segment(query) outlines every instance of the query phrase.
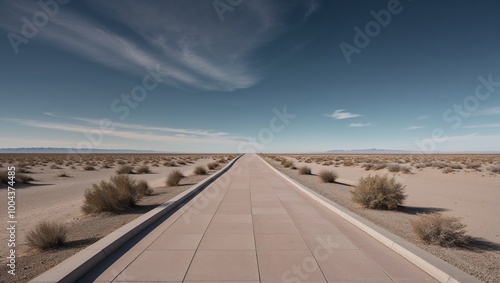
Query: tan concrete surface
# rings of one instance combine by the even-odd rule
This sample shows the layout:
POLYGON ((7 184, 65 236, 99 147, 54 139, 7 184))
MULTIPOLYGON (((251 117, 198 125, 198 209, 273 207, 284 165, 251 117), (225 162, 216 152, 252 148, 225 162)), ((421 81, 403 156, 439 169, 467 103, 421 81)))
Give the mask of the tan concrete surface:
POLYGON ((253 155, 244 155, 231 169, 182 208, 135 243, 127 244, 83 278, 80 282, 345 282, 436 282, 430 276, 368 235, 344 220, 289 184, 273 171, 261 160, 253 155))

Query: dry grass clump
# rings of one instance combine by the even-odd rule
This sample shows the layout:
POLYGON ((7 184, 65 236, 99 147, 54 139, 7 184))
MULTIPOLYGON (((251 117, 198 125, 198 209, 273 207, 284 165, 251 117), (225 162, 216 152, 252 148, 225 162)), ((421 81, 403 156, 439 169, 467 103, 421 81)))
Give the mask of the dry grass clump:
POLYGON ((338 177, 338 175, 335 171, 331 170, 322 170, 321 172, 320 170, 319 176, 323 183, 334 183, 338 177))
POLYGON ((493 173, 500 173, 500 165, 494 165, 490 167, 489 166, 488 170, 493 173))
POLYGON ((132 166, 128 165, 121 165, 116 171, 117 174, 134 174, 134 171, 132 166))
POLYGON ((185 177, 179 170, 174 170, 169 174, 167 178, 166 185, 169 187, 174 186, 178 186, 180 181, 185 177))
POLYGON ((422 241, 427 244, 436 244, 445 247, 462 246, 468 243, 470 239, 466 234, 466 225, 460 222, 460 218, 452 216, 448 216, 438 213, 432 213, 430 214, 420 215, 415 219, 411 220, 411 225, 413 230, 422 241))
POLYGON ((87 165, 82 168, 86 171, 94 171, 96 170, 94 166, 90 165, 87 165))
POLYGON ((92 189, 87 189, 85 193, 85 199, 81 209, 87 214, 94 213, 100 213, 104 212, 119 213, 131 208, 134 207, 142 196, 139 190, 144 191, 142 187, 138 189, 138 185, 136 181, 132 179, 129 175, 118 175, 111 177, 110 182, 102 181, 99 185, 93 184, 92 189))
POLYGON ((169 167, 176 167, 177 165, 175 161, 167 161, 163 163, 164 166, 169 167))
POLYGON ((136 189, 137 193, 143 196, 149 196, 153 194, 153 190, 150 188, 148 183, 144 180, 141 180, 137 182, 136 189))
POLYGON ((207 169, 206 171, 205 167, 201 166, 197 166, 194 170, 194 174, 197 175, 206 175, 207 173, 207 169))
MULTIPOLYGON (((32 181, 34 181, 34 179, 28 175, 20 173, 16 173, 15 176, 15 182, 17 183, 28 184, 32 181)), ((10 181, 8 171, 0 171, 0 183, 7 185, 10 181)))
POLYGON ((396 209, 401 205, 402 205, 407 196, 404 193, 404 186, 401 184, 396 182, 395 178, 390 178, 386 175, 383 176, 379 175, 369 176, 367 177, 363 177, 359 179, 357 187, 351 191, 353 201, 360 204, 366 208, 377 209, 387 209, 392 210, 396 209))
POLYGON ((299 174, 304 175, 311 175, 312 172, 310 167, 306 166, 303 166, 299 168, 299 174))
POLYGON ((281 161, 281 165, 285 167, 286 168, 288 168, 294 166, 294 162, 290 160, 284 159, 281 161))
POLYGON ((147 165, 143 165, 141 166, 136 169, 136 173, 139 174, 149 174, 153 171, 151 171, 149 166, 147 165))
POLYGON ((64 244, 68 233, 68 228, 64 224, 53 222, 41 221, 43 222, 38 223, 34 230, 30 230, 27 234, 26 238, 26 242, 28 246, 41 250, 45 250, 51 248, 55 248, 64 244))
POLYGON ((208 164, 207 165, 208 169, 212 170, 216 169, 219 165, 219 162, 212 162, 208 164))
POLYGON ((454 169, 450 167, 445 167, 447 168, 444 168, 442 172, 446 174, 454 172, 454 169))
POLYGON ((56 176, 59 177, 70 177, 66 172, 63 171, 61 172, 56 176))

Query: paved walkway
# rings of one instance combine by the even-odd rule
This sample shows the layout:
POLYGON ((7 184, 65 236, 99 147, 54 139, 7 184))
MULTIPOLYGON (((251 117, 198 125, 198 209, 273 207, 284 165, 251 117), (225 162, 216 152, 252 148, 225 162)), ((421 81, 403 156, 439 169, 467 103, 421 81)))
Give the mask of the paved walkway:
POLYGON ((182 208, 171 215, 134 243, 129 243, 86 276, 81 282, 310 282, 435 282, 428 275, 366 234, 311 199, 285 181, 256 156, 246 154, 230 170, 182 208))

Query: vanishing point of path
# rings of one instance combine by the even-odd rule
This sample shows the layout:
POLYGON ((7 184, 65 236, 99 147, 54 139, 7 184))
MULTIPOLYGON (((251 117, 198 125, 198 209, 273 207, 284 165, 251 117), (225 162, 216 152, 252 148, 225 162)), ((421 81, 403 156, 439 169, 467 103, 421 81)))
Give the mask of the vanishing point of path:
POLYGON ((231 169, 185 205, 135 240, 125 245, 88 274, 80 282, 250 282, 435 282, 430 276, 397 254, 296 189, 274 172, 257 156, 247 154, 238 160, 231 169))

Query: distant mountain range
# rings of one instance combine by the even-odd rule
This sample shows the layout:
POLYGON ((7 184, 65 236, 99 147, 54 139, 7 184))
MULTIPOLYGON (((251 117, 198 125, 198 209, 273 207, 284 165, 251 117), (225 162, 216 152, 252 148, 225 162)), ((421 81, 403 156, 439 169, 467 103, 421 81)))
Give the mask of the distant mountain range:
POLYGON ((383 149, 379 149, 374 148, 370 149, 365 149, 343 150, 334 150, 326 151, 326 153, 343 154, 427 154, 425 153, 434 154, 499 154, 499 151, 443 151, 429 152, 415 151, 401 150, 383 149))
POLYGON ((149 150, 142 150, 120 149, 86 149, 64 148, 53 148, 33 147, 31 148, 0 148, 0 153, 63 153, 67 154, 72 153, 168 153, 164 152, 149 150))

